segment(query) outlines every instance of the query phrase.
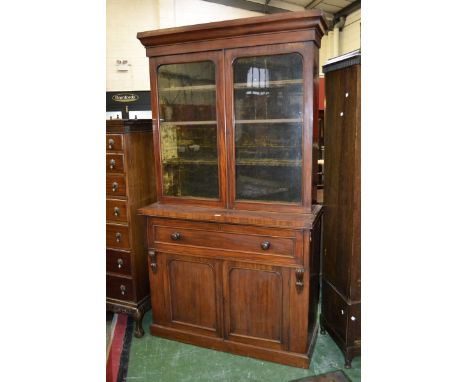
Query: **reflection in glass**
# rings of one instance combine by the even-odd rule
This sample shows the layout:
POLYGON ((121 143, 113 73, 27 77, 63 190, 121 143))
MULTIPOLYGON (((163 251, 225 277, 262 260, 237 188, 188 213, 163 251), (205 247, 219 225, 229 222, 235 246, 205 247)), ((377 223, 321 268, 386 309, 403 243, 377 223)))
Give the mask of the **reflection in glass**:
POLYGON ((236 161, 236 199, 241 200, 276 201, 295 203, 301 202, 302 178, 302 139, 303 117, 303 71, 302 56, 296 53, 279 55, 238 58, 233 63, 234 75, 235 149, 236 161))
POLYGON ((216 106, 216 97, 215 64, 210 61, 201 62, 163 65, 158 68, 158 92, 160 123, 161 154, 163 169, 163 194, 169 196, 198 197, 219 199, 216 106))

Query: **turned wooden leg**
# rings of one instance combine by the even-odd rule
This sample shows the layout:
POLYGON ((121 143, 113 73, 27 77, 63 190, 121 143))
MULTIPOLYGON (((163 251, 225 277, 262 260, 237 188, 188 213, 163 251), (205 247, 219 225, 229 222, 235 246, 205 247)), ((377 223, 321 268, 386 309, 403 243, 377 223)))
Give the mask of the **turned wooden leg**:
POLYGON ((142 321, 144 314, 140 309, 137 309, 134 314, 133 317, 135 321, 135 325, 134 336, 138 338, 141 338, 144 334, 145 333, 142 326, 142 321))

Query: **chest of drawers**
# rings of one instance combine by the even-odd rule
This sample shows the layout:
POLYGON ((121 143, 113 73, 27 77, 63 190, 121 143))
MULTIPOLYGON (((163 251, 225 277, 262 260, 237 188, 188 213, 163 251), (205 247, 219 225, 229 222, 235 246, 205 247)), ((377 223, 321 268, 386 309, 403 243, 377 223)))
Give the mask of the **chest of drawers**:
POLYGON ((130 314, 136 319, 135 336, 140 337, 144 334, 141 324, 142 317, 146 311, 150 309, 148 274, 144 241, 145 223, 143 218, 137 215, 138 208, 154 201, 154 161, 151 120, 108 120, 106 126, 106 290, 106 304, 107 310, 130 314))

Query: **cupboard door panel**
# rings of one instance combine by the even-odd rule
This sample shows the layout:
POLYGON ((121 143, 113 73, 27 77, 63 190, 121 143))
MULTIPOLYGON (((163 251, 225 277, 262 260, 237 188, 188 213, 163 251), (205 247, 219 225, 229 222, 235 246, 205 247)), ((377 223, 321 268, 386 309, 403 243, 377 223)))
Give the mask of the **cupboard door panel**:
POLYGON ((280 349, 284 348, 287 343, 289 305, 288 294, 288 271, 278 267, 242 263, 226 262, 224 269, 225 305, 226 335, 229 340, 280 349))
POLYGON ((236 199, 274 201, 298 203, 301 201, 302 141, 303 92, 302 57, 297 53, 247 57, 238 58, 233 62, 234 82, 234 99, 236 175, 236 199))
POLYGON ((219 313, 219 301, 220 295, 218 291, 218 268, 217 261, 200 258, 192 258, 187 256, 169 255, 165 254, 167 275, 166 286, 166 294, 167 306, 169 310, 168 318, 171 325, 183 329, 195 330, 205 334, 220 336, 219 313))
POLYGON ((312 117, 309 103, 311 99, 311 87, 304 85, 311 82, 311 55, 306 44, 289 44, 263 47, 232 49, 226 51, 227 105, 228 118, 227 123, 230 138, 230 172, 233 178, 230 187, 230 202, 238 208, 271 210, 281 208, 285 211, 298 211, 310 205, 311 181, 309 165, 312 142, 310 131, 312 117))
POLYGON ((191 54, 165 57, 155 60, 151 72, 153 85, 157 92, 157 104, 153 106, 156 110, 158 125, 159 154, 157 158, 158 166, 161 170, 158 176, 159 192, 162 200, 192 204, 213 205, 224 205, 226 199, 225 184, 226 174, 224 112, 224 71, 221 52, 211 52, 206 54, 191 54))
POLYGON ((310 73, 309 62, 310 58, 303 44, 290 44, 265 47, 226 50, 228 97, 227 102, 232 104, 227 109, 231 113, 227 120, 231 133, 231 169, 235 183, 231 188, 231 201, 255 209, 269 209, 275 204, 284 204, 292 210, 309 205, 310 201, 308 197, 310 177, 306 168, 309 158, 309 147, 312 143, 309 134, 311 116, 309 90, 310 73))

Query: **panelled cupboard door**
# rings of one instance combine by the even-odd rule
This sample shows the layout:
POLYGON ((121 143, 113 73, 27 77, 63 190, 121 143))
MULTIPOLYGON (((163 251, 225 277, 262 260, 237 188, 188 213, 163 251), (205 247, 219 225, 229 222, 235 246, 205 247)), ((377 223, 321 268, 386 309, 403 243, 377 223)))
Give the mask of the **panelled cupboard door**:
POLYGON ((223 53, 219 51, 150 58, 150 72, 151 80, 153 119, 156 128, 154 133, 158 200, 164 203, 193 204, 212 206, 226 206, 226 160, 224 110, 224 78, 223 53))
POLYGON ((229 141, 229 204, 238 209, 285 211, 303 211, 310 209, 311 201, 312 119, 313 113, 312 104, 313 88, 307 85, 313 83, 313 51, 311 43, 291 43, 248 48, 230 49, 225 52, 226 94, 226 119, 229 141))
POLYGON ((164 295, 155 296, 155 299, 163 297, 164 301, 156 301, 155 309, 157 313, 155 314, 156 322, 172 328, 189 331, 209 336, 222 337, 221 320, 222 290, 220 261, 211 259, 157 253, 157 266, 166 270, 157 277, 158 269, 150 275, 153 290, 164 289, 164 295))
POLYGON ((223 284, 225 328, 225 339, 275 349, 287 349, 289 328, 289 269, 280 267, 246 263, 225 261, 223 265, 223 284))

